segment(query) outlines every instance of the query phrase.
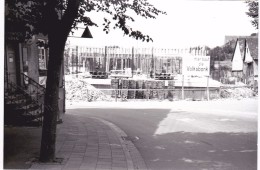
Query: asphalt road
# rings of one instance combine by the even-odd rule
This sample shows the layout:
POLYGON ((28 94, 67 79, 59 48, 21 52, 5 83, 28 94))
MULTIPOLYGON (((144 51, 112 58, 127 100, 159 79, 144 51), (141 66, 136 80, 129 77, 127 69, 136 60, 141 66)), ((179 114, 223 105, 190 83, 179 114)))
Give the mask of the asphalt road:
POLYGON ((113 123, 122 129, 128 135, 140 152, 149 168, 157 170, 162 169, 186 170, 217 169, 225 170, 236 169, 243 169, 252 170, 257 169, 257 101, 252 100, 248 101, 196 102, 173 103, 141 103, 137 102, 129 103, 88 103, 68 106, 66 114, 75 114, 82 117, 87 116, 102 118, 113 123))

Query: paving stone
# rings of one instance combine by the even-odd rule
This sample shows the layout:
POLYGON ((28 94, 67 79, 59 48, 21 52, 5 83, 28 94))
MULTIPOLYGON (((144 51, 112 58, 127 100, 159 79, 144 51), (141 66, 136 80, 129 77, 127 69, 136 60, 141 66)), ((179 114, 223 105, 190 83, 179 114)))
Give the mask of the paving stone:
POLYGON ((85 151, 85 153, 90 152, 97 152, 98 154, 99 149, 97 148, 87 148, 85 151))
POLYGON ((34 164, 30 169, 55 169, 59 170, 63 169, 68 170, 107 170, 111 169, 113 170, 138 169, 146 169, 145 163, 144 163, 140 154, 132 143, 125 142, 123 146, 117 134, 118 132, 113 129, 107 124, 100 120, 95 119, 91 118, 84 118, 84 122, 80 118, 73 115, 64 115, 64 124, 58 125, 56 149, 56 156, 64 158, 63 164, 56 165, 38 164, 34 164), (126 158, 125 152, 130 150, 127 157, 126 158), (137 165, 132 165, 134 161, 137 165))
POLYGON ((98 163, 101 162, 107 162, 111 163, 112 161, 112 159, 108 158, 98 158, 98 163))
POLYGON ((87 148, 84 146, 79 146, 77 145, 73 148, 76 150, 85 150, 87 148))
POLYGON ((98 153, 96 152, 97 153, 92 153, 88 152, 84 154, 86 155, 84 156, 91 157, 98 157, 98 153))
POLYGON ((88 161, 92 162, 97 161, 98 158, 92 157, 86 157, 86 155, 83 159, 83 162, 90 162, 88 161))
POLYGON ((112 153, 110 149, 105 148, 105 149, 100 148, 98 152, 100 155, 111 155, 111 153, 112 153))
POLYGON ((125 158, 125 155, 123 154, 112 154, 112 157, 115 158, 123 158, 121 157, 125 158))
POLYGON ((110 146, 112 150, 121 149, 122 149, 122 147, 119 141, 118 143, 115 142, 110 142, 110 146))
POLYGON ((76 162, 79 163, 77 162, 82 162, 83 161, 83 157, 70 157, 69 162, 68 160, 69 164, 71 161, 72 163, 76 162))
POLYGON ((60 170, 64 168, 64 166, 62 165, 45 165, 44 168, 47 169, 56 170, 60 170))
POLYGON ((97 146, 91 145, 87 145, 87 147, 86 151, 98 151, 98 144, 97 146))
POLYGON ((61 151, 57 153, 56 156, 56 157, 65 158, 69 158, 71 154, 71 152, 63 152, 61 151))
POLYGON ((127 170, 129 168, 121 167, 112 167, 112 170, 127 170))
POLYGON ((74 146, 75 144, 75 142, 73 141, 66 141, 65 140, 64 145, 70 145, 74 146))
POLYGON ((99 158, 112 158, 112 155, 98 155, 99 158))
POLYGON ((82 158, 86 155, 83 153, 71 153, 70 157, 73 158, 82 158))
POLYGON ((112 163, 112 167, 118 167, 127 168, 127 163, 125 162, 123 163, 112 163))
POLYGON ((78 141, 75 146, 78 147, 87 147, 87 140, 85 141, 78 141))
POLYGON ((103 169, 107 170, 112 169, 111 165, 109 164, 97 164, 96 169, 97 170, 105 170, 103 169))
POLYGON ((112 160, 115 161, 126 161, 126 158, 124 157, 120 157, 116 158, 118 157, 113 157, 112 160))
POLYGON ((83 149, 78 148, 74 148, 73 151, 75 153, 85 153, 86 152, 86 148, 81 148, 83 149))
POLYGON ((73 150, 73 148, 63 148, 63 147, 59 150, 62 152, 72 152, 73 150))
POLYGON ((88 165, 81 165, 79 169, 80 170, 95 170, 96 169, 96 165, 92 166, 88 165))
POLYGON ((124 154, 124 150, 122 149, 114 149, 113 151, 112 149, 112 154, 124 154))
POLYGON ((114 164, 126 164, 126 160, 117 160, 113 159, 112 162, 114 164))

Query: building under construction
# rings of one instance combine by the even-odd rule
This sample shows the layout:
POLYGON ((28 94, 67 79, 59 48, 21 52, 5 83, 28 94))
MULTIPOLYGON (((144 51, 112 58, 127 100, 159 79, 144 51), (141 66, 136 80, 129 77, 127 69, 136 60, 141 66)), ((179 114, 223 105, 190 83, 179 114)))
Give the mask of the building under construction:
POLYGON ((185 55, 206 55, 207 51, 203 48, 175 49, 169 49, 147 48, 122 48, 117 46, 97 47, 70 46, 65 53, 65 67, 69 73, 90 72, 97 72, 97 71, 109 73, 113 70, 124 70, 130 67, 133 73, 138 73, 146 75, 151 75, 151 73, 155 73, 160 74, 160 73, 181 74, 182 69, 182 57, 185 55))

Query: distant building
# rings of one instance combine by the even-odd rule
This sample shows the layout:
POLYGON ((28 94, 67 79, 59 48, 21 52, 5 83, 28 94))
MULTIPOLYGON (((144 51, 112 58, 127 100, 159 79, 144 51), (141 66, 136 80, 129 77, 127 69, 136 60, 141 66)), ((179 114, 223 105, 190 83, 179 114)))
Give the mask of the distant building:
POLYGON ((258 38, 256 37, 251 37, 247 38, 239 38, 237 39, 235 47, 233 56, 231 62, 232 60, 232 70, 233 76, 237 78, 240 81, 245 83, 249 85, 253 85, 257 83, 258 75, 258 38))
POLYGON ((225 36, 225 44, 229 44, 231 48, 232 52, 233 51, 231 56, 227 58, 223 61, 214 61, 214 62, 211 68, 211 75, 213 79, 218 80, 225 84, 232 84, 236 82, 242 82, 246 84, 251 86, 255 86, 257 85, 258 77, 258 33, 254 33, 249 36, 225 36))

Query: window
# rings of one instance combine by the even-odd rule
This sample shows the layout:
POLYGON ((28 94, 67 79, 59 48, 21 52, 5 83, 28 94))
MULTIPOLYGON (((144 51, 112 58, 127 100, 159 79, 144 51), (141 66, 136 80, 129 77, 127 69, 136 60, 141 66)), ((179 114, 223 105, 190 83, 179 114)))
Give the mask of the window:
MULTIPOLYGON (((38 46, 38 50, 39 64, 39 69, 43 70, 47 69, 46 53, 46 50, 44 46, 38 46)), ((37 40, 41 43, 39 44, 45 44, 45 41, 41 39, 39 39, 37 40)))

